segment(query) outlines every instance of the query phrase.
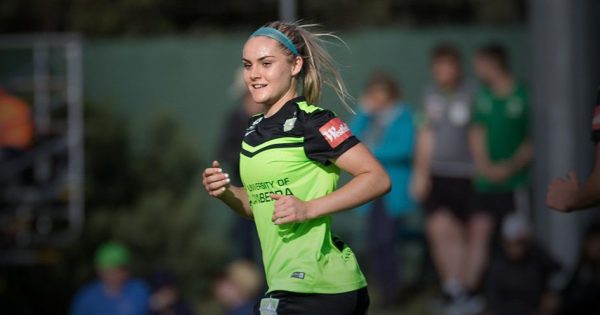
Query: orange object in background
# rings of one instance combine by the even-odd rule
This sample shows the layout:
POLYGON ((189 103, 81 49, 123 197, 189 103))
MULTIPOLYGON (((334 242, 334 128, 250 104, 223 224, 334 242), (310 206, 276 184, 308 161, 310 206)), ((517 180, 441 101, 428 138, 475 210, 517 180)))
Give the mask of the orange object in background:
POLYGON ((27 149, 32 145, 33 139, 33 133, 34 127, 30 107, 26 102, 15 96, 8 93, 0 88, 0 148, 4 148, 8 147, 23 150, 27 149))

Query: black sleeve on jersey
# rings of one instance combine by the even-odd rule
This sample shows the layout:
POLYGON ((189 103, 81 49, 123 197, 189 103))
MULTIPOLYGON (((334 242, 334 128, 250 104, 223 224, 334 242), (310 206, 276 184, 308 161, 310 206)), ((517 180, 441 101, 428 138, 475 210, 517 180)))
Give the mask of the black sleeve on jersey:
POLYGON ((338 157, 351 148, 360 142, 354 135, 352 135, 333 148, 326 139, 319 129, 336 117, 334 113, 329 110, 322 110, 308 114, 307 113, 304 130, 304 149, 308 158, 326 165, 330 164, 330 160, 338 157))

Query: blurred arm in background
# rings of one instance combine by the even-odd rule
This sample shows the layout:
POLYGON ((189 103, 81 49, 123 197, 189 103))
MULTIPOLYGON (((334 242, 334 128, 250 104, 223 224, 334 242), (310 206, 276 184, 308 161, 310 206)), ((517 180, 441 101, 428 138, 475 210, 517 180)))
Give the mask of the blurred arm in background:
POLYGON ((574 171, 569 172, 566 179, 560 178, 555 178, 549 186, 546 198, 546 203, 548 207, 564 212, 570 212, 575 210, 579 210, 595 206, 600 205, 600 88, 599 86, 596 103, 595 110, 592 116, 592 122, 591 139, 594 141, 596 149, 596 158, 594 167, 592 173, 580 189, 578 179, 574 171))
POLYGON ((591 174, 585 182, 582 187, 579 187, 579 181, 574 171, 569 172, 566 178, 555 178, 549 185, 546 199, 546 203, 548 207, 564 212, 569 212, 583 209, 595 206, 600 205, 600 143, 596 143, 596 154, 595 165, 591 174))
POLYGON ((423 201, 429 192, 430 186, 430 170, 431 158, 433 147, 433 136, 429 126, 426 122, 418 132, 415 156, 414 171, 410 189, 412 195, 416 200, 423 201))
POLYGON ((483 126, 476 124, 471 129, 469 137, 470 144, 475 164, 476 170, 491 181, 496 182, 502 182, 528 165, 532 157, 532 147, 530 141, 527 139, 521 144, 510 159, 505 160, 498 162, 492 162, 485 147, 486 139, 486 132, 483 126))

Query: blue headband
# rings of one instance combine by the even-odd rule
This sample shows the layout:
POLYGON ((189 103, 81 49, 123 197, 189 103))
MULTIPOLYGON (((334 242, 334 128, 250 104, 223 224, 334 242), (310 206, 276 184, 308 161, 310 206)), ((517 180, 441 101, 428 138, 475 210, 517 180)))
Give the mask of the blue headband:
POLYGON ((251 37, 261 36, 265 36, 274 39, 284 45, 287 49, 291 51, 294 56, 299 56, 299 52, 293 43, 285 34, 274 28, 270 27, 261 27, 252 34, 251 37))

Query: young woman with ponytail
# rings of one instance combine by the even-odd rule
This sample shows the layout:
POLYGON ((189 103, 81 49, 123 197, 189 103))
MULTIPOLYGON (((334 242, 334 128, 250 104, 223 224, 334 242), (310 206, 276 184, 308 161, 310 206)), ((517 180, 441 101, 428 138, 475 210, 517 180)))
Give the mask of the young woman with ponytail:
POLYGON ((336 37, 330 33, 320 34, 309 32, 308 27, 290 23, 272 22, 254 32, 244 45, 242 56, 245 82, 255 102, 263 104, 265 112, 251 118, 241 147, 240 168, 243 187, 230 186, 228 174, 220 168, 218 161, 204 171, 204 186, 210 195, 220 199, 235 211, 255 222, 260 239, 268 287, 266 295, 255 308, 255 314, 265 315, 284 314, 314 314, 343 315, 366 314, 369 303, 366 281, 350 248, 331 232, 331 214, 352 208, 379 197, 390 190, 390 180, 384 169, 362 143, 352 135, 347 125, 331 111, 317 106, 324 83, 333 88, 343 104, 347 105, 348 93, 332 59, 323 46, 325 37, 336 37), (352 174, 352 180, 336 190, 340 169, 352 174))

